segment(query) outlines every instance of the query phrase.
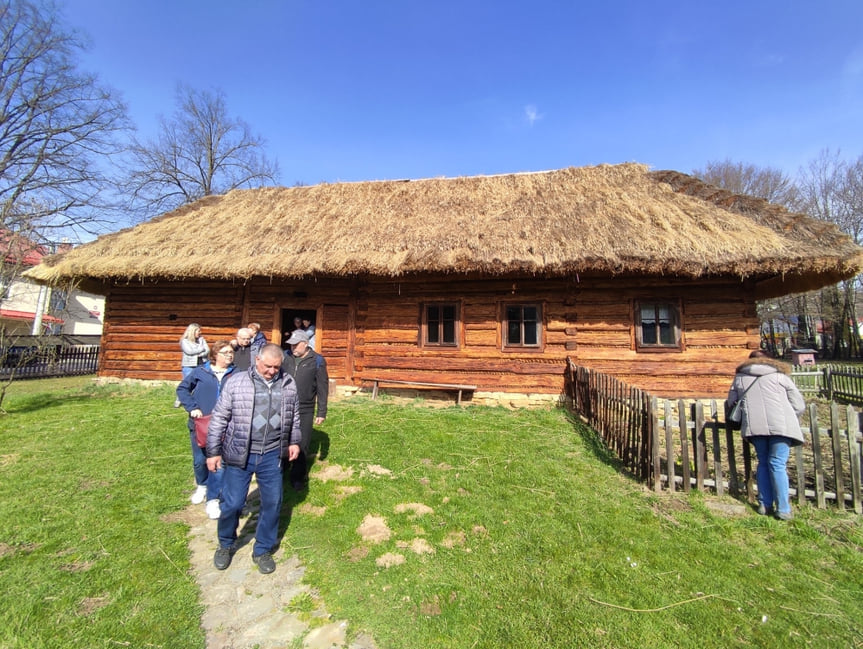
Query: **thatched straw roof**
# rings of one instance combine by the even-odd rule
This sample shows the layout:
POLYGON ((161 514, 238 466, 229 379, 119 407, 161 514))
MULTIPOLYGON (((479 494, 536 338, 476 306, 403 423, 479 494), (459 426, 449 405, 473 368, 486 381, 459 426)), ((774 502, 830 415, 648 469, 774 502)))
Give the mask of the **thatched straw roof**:
POLYGON ((676 172, 651 172, 641 164, 621 164, 509 175, 332 184, 299 187, 240 190, 206 198, 129 229, 111 234, 47 260, 27 274, 46 283, 70 278, 100 282, 149 279, 165 279, 340 276, 361 275, 393 277, 415 273, 459 273, 564 275, 573 273, 644 274, 687 277, 726 276, 764 280, 779 277, 786 292, 819 287, 857 274, 863 267, 863 251, 834 226, 751 197, 736 196, 676 172))

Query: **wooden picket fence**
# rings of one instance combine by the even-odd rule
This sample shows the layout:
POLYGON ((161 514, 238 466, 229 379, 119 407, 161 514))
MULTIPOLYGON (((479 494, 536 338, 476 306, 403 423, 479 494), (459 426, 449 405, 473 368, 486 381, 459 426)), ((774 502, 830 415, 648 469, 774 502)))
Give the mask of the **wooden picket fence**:
MULTIPOLYGON (((751 446, 742 442, 738 425, 726 421, 724 400, 660 399, 609 376, 575 364, 569 359, 565 388, 568 406, 598 432, 604 443, 621 461, 625 469, 656 490, 710 490, 719 495, 729 494, 755 503, 757 491, 751 446)), ((824 509, 830 501, 840 509, 848 508, 863 515, 863 499, 861 495, 861 413, 850 406, 832 402, 828 412, 819 413, 817 404, 810 404, 803 418, 805 443, 793 449, 789 469, 791 495, 800 505, 811 502, 824 509)))
POLYGON ((857 366, 848 366, 826 365, 810 366, 795 365, 792 369, 792 377, 799 390, 805 395, 811 395, 831 401, 836 401, 863 406, 863 367, 857 366))

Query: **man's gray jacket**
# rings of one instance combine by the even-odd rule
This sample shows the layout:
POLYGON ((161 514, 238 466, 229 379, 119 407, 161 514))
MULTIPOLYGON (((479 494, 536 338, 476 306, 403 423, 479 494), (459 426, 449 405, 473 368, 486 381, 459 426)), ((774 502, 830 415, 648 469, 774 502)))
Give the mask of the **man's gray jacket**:
MULTIPOLYGON (((254 368, 248 370, 237 372, 225 383, 212 414, 207 434, 206 457, 222 456, 223 463, 244 468, 247 464, 251 441, 252 421, 255 397, 254 368)), ((289 445, 299 445, 301 440, 300 423, 297 392, 294 379, 284 373, 280 379, 282 396, 280 413, 282 422, 280 445, 280 455, 287 458, 289 445)))

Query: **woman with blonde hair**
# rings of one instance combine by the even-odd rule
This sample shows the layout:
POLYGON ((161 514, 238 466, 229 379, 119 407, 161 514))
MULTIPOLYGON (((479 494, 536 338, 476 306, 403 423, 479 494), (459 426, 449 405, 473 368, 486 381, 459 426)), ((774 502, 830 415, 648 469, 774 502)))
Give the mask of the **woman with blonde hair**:
MULTIPOLYGON (((181 366, 182 376, 185 379, 197 366, 202 365, 208 362, 209 347, 202 335, 199 323, 191 323, 187 327, 180 341, 180 346, 182 354, 181 366)), ((174 403, 175 408, 180 407, 180 401, 178 398, 174 403)))

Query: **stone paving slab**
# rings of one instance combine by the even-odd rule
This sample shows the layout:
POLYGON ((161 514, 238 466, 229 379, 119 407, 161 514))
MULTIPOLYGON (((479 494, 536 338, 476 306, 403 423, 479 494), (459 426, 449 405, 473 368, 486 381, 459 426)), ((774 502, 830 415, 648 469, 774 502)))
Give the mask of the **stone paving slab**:
MULTIPOLYGON (((230 567, 223 571, 216 570, 212 561, 217 545, 217 521, 207 518, 203 505, 190 505, 184 513, 184 520, 190 525, 189 538, 192 571, 201 591, 201 603, 206 607, 200 623, 207 637, 207 649, 291 649, 300 638, 304 649, 378 649, 371 637, 361 634, 347 645, 348 621, 331 619, 323 608, 305 617, 328 620, 323 624, 310 625, 288 606, 299 595, 311 592, 310 586, 302 583, 304 568, 296 555, 287 555, 281 548, 273 555, 278 569, 272 574, 262 576, 251 560, 253 540, 248 534, 240 539, 230 567)), ((254 521, 257 514, 257 502, 250 497, 248 510, 240 519, 240 529, 254 529, 254 521)))

